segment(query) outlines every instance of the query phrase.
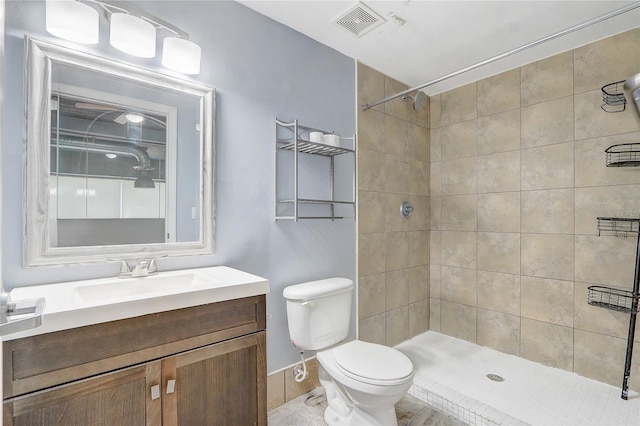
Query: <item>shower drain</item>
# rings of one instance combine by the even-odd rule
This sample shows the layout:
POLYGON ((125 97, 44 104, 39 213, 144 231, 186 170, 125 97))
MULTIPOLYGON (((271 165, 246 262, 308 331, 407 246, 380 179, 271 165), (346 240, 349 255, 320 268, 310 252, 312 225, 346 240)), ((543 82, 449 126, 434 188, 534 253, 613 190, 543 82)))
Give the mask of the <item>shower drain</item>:
POLYGON ((486 377, 493 381, 498 382, 503 382, 505 379, 502 377, 496 374, 487 374, 486 377))

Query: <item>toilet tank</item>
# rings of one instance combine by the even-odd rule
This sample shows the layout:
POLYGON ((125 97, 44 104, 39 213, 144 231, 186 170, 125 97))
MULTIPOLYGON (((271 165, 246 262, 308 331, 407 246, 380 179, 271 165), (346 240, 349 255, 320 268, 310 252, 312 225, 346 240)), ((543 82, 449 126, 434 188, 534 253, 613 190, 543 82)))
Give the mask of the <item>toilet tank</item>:
POLYGON ((345 339, 348 335, 351 313, 351 304, 354 285, 351 279, 337 277, 293 285, 285 288, 283 294, 286 301, 289 332, 293 345, 302 350, 319 350, 335 344, 345 339))

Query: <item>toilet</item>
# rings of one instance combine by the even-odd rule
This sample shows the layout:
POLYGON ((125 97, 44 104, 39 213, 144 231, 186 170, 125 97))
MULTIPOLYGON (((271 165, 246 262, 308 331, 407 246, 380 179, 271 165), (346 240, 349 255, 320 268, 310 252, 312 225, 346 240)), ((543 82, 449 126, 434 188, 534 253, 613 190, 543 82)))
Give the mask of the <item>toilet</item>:
POLYGON ((354 285, 352 280, 345 278, 330 278, 289 286, 284 289, 283 295, 286 300, 289 331, 292 343, 300 350, 316 350, 319 367, 319 380, 326 393, 328 406, 323 417, 328 425, 398 425, 394 405, 405 395, 412 383, 414 374, 413 365, 409 358, 395 349, 382 345, 356 340, 343 343, 348 334, 354 285))

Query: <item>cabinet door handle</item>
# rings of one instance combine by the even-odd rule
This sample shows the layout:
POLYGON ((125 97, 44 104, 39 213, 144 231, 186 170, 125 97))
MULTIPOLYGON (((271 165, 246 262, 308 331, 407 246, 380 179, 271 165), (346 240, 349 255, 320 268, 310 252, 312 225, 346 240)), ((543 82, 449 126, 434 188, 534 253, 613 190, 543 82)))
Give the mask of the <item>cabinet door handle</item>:
POLYGON ((151 399, 154 400, 160 398, 160 387, 159 385, 155 385, 151 387, 151 399))
POLYGON ((176 379, 171 379, 167 381, 166 392, 166 394, 170 394, 174 392, 175 390, 176 379))

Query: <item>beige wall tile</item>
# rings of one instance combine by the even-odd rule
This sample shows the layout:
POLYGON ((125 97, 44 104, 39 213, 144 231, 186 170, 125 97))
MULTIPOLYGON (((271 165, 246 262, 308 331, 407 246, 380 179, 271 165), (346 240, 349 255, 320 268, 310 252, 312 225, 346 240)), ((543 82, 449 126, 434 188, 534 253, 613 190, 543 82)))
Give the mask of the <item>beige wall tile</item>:
POLYGON ((521 234, 521 273, 523 275, 564 280, 574 280, 574 235, 536 234, 521 234))
POLYGON ((362 340, 368 342, 382 344, 386 344, 386 334, 385 315, 383 312, 382 314, 376 315, 359 320, 358 335, 359 340, 362 340))
MULTIPOLYGON (((626 354, 626 339, 622 339, 579 330, 575 330, 575 334, 574 363, 576 373, 617 387, 621 385, 625 362, 626 354)), ((640 365, 637 363, 632 363, 630 389, 636 391, 640 390, 640 382, 637 377, 640 377, 640 365)), ((633 353, 632 359, 637 359, 640 354, 640 350, 635 346, 633 353)))
POLYGON ((548 189, 570 188, 574 186, 574 169, 573 165, 574 151, 574 146, 573 142, 521 150, 521 190, 548 189))
POLYGON ((429 289, 430 285, 429 280, 429 265, 423 265, 421 266, 415 267, 408 269, 409 293, 409 303, 414 303, 421 300, 428 299, 430 293, 429 289))
POLYGON ((576 233, 581 234, 592 235, 597 234, 597 217, 640 217, 640 200, 637 195, 640 190, 640 185, 617 185, 613 186, 594 187, 584 188, 576 188, 575 204, 576 226, 576 233))
POLYGON ((442 265, 442 231, 430 231, 430 258, 429 263, 433 265, 442 265))
MULTIPOLYGON (((361 63, 357 63, 358 95, 358 101, 359 105, 365 105, 385 98, 385 75, 361 63)), ((384 103, 371 108, 380 111, 384 111, 384 103)))
POLYGON ((521 143, 520 139, 521 131, 520 121, 521 117, 520 109, 516 109, 479 118, 478 121, 478 136, 477 140, 478 146, 478 154, 489 154, 497 152, 511 151, 520 149, 521 143))
POLYGON ((478 196, 475 194, 467 195, 442 196, 442 229, 453 231, 476 231, 478 218, 478 196))
POLYGON ((281 372, 274 373, 267 376, 267 411, 271 410, 285 403, 285 390, 284 371, 279 371, 281 372))
POLYGON ((392 232, 386 233, 385 248, 385 270, 388 271, 407 268, 409 265, 408 259, 409 251, 409 242, 408 233, 404 232, 392 232))
POLYGON ((527 233, 549 233, 562 234, 573 233, 574 229, 574 189, 559 189, 557 190, 522 191, 521 231, 527 233))
POLYGON ((520 225, 521 221, 520 214, 521 196, 520 192, 503 192, 499 193, 492 193, 478 194, 478 231, 507 232, 520 232, 520 225))
POLYGON ((317 360, 314 358, 306 361, 307 368, 309 375, 307 379, 299 383, 294 380, 293 369, 284 370, 285 378, 285 398, 287 402, 320 386, 318 378, 318 365, 317 360))
POLYGON ((360 147, 384 152, 385 148, 385 115, 373 108, 363 112, 362 109, 358 107, 358 146, 360 147))
MULTIPOLYGON (((468 194, 476 193, 478 188, 477 159, 474 157, 464 159, 447 161, 442 163, 442 194, 434 194, 432 188, 432 195, 445 195, 468 194)), ((432 170, 435 163, 432 163, 432 170)))
POLYGON ((360 277, 358 280, 358 317, 361 319, 382 313, 385 311, 386 279, 386 275, 383 273, 360 277))
POLYGON ((407 305, 402 307, 386 312, 386 345, 392 347, 408 339, 409 337, 409 310, 407 305))
POLYGON ((573 94, 573 51, 568 51, 521 67, 522 101, 522 105, 530 105, 571 95, 573 94))
POLYGON ((408 305, 409 297, 409 269, 402 269, 400 270, 392 271, 385 273, 385 306, 384 311, 389 311, 404 306, 408 305))
POLYGON ((442 195, 442 163, 438 162, 430 163, 430 196, 437 196, 442 195))
POLYGON ((520 317, 521 301, 520 283, 521 279, 520 275, 514 274, 509 274, 478 270, 477 278, 478 280, 478 307, 487 310, 504 313, 520 317))
POLYGON ((441 93, 430 97, 429 107, 430 111, 429 113, 430 121, 430 128, 432 129, 436 128, 441 127, 442 123, 442 98, 441 93))
POLYGON ((477 302, 477 270, 463 268, 442 266, 442 291, 441 296, 442 300, 463 304, 471 306, 476 306, 477 302))
POLYGON ((445 126, 441 128, 441 141, 442 146, 441 151, 443 161, 477 156, 478 122, 474 119, 445 126))
POLYGON ((638 72, 638 65, 640 61, 640 51, 638 47, 640 43, 640 29, 634 29, 606 39, 575 49, 575 93, 579 93, 598 89, 607 83, 623 80, 638 72))
POLYGON ((407 262, 409 267, 418 266, 429 264, 430 250, 429 243, 430 239, 429 235, 429 231, 413 231, 408 234, 409 252, 407 262))
POLYGON ((486 346, 513 355, 519 355, 520 345, 520 317, 482 309, 478 309, 477 328, 477 343, 482 346, 486 346))
POLYGON ((386 223, 386 210, 385 195, 384 193, 365 191, 358 191, 358 230, 360 233, 383 232, 385 231, 386 223))
POLYGON ((628 184, 640 184, 640 174, 634 168, 622 167, 606 167, 604 150, 615 144, 632 143, 637 143, 640 139, 640 132, 631 133, 600 138, 576 141, 575 146, 575 183, 576 187, 628 184))
POLYGON ((524 276, 521 276, 521 283, 522 317, 552 323, 569 327, 573 327, 573 311, 574 285, 573 281, 565 281, 524 276))
POLYGON ((516 274, 520 272, 520 233, 478 232, 478 245, 477 249, 478 255, 478 268, 483 270, 516 274))
POLYGON ((442 109, 442 125, 447 125, 472 119, 477 118, 477 95, 476 82, 442 93, 441 95, 442 109))
POLYGON ((442 230, 442 196, 429 196, 430 206, 430 230, 442 230))
POLYGON ((408 160, 409 166, 409 177, 410 181, 409 188, 409 193, 417 195, 429 195, 430 164, 428 162, 424 162, 410 159, 408 160))
POLYGON ((402 158, 394 155, 387 154, 385 157, 385 192, 392 193, 400 193, 405 194, 409 193, 410 185, 410 181, 409 164, 408 160, 402 158))
POLYGON ((429 295, 433 298, 441 299, 441 285, 442 265, 435 265, 431 264, 429 267, 429 272, 430 276, 429 280, 430 286, 429 295))
POLYGON ((477 85, 478 95, 477 100, 478 116, 485 116, 500 112, 519 108, 521 103, 520 98, 520 69, 515 69, 478 81, 477 85))
MULTIPOLYGON (((625 313, 590 305, 588 303, 588 287, 594 285, 590 283, 575 282, 574 319, 574 327, 577 329, 619 338, 626 340, 628 336, 629 314, 625 313)), ((636 323, 635 341, 640 342, 640 322, 636 323)))
POLYGON ((523 107, 521 111, 521 143, 522 147, 531 147, 540 146, 572 141, 574 136, 573 96, 570 96, 562 98, 548 101, 527 107, 523 107))
MULTIPOLYGON (((406 101, 400 97, 383 104, 385 113, 399 118, 405 121, 407 121, 409 113, 411 107, 410 102, 406 101)), ((385 75, 385 97, 392 96, 409 88, 408 86, 385 75)))
POLYGON ((428 128, 413 124, 409 124, 409 136, 408 157, 421 161, 429 163, 431 161, 430 156, 430 151, 431 147, 430 140, 430 132, 428 128))
POLYGON ((573 329, 571 328, 525 318, 521 318, 521 337, 520 356, 530 360, 554 367, 572 371, 573 367, 573 329))
POLYGON ((602 94, 600 90, 593 90, 593 91, 575 94, 575 139, 580 140, 633 132, 638 131, 638 125, 634 116, 633 108, 628 108, 624 111, 619 113, 606 113, 601 109, 602 101, 602 94))
POLYGON ((409 305, 408 309, 409 321, 409 339, 429 330, 429 299, 424 299, 409 305))
POLYGON ((626 288, 632 287, 633 281, 637 238, 616 238, 611 236, 575 235, 575 255, 576 281, 626 288))
POLYGON ((477 185, 479 193, 496 192, 504 192, 520 190, 520 176, 521 172, 520 155, 520 151, 508 151, 510 152, 495 153, 478 157, 478 174, 477 185))
POLYGON ((383 192, 386 186, 385 165, 385 154, 381 152, 362 148, 358 148, 358 159, 359 163, 358 172, 358 188, 361 190, 376 191, 383 192))
POLYGON ((410 124, 396 117, 389 115, 384 115, 384 125, 385 153, 395 155, 405 159, 408 157, 410 141, 410 124))
MULTIPOLYGON (((409 198, 409 200, 414 207, 414 211, 412 215, 407 218, 409 225, 409 229, 413 231, 424 230, 429 230, 430 226, 430 197, 426 196, 414 195, 409 198)), ((396 210, 400 209, 400 205, 398 205, 396 210)), ((399 214, 398 210, 395 214, 399 214)))
POLYGON ((385 271, 385 233, 372 233, 370 234, 360 234, 358 238, 358 267, 359 275, 362 276, 370 275, 383 272, 385 271))
POLYGON ((447 335, 465 340, 474 343, 476 342, 476 330, 477 308, 456 303, 441 301, 440 328, 441 332, 447 335))
POLYGON ((440 322, 441 315, 441 300, 432 298, 430 298, 429 301, 430 305, 429 316, 429 329, 434 331, 441 332, 441 320, 440 322))
POLYGON ((477 232, 472 232, 442 231, 442 265, 471 268, 477 268, 477 232))
POLYGON ((404 194, 398 194, 386 193, 386 226, 387 232, 408 231, 410 228, 410 222, 413 218, 413 215, 407 218, 402 216, 400 213, 400 207, 403 201, 411 201, 411 196, 404 194))
POLYGON ((442 131, 440 127, 430 130, 430 162, 440 162, 442 159, 442 150, 441 139, 442 131))

